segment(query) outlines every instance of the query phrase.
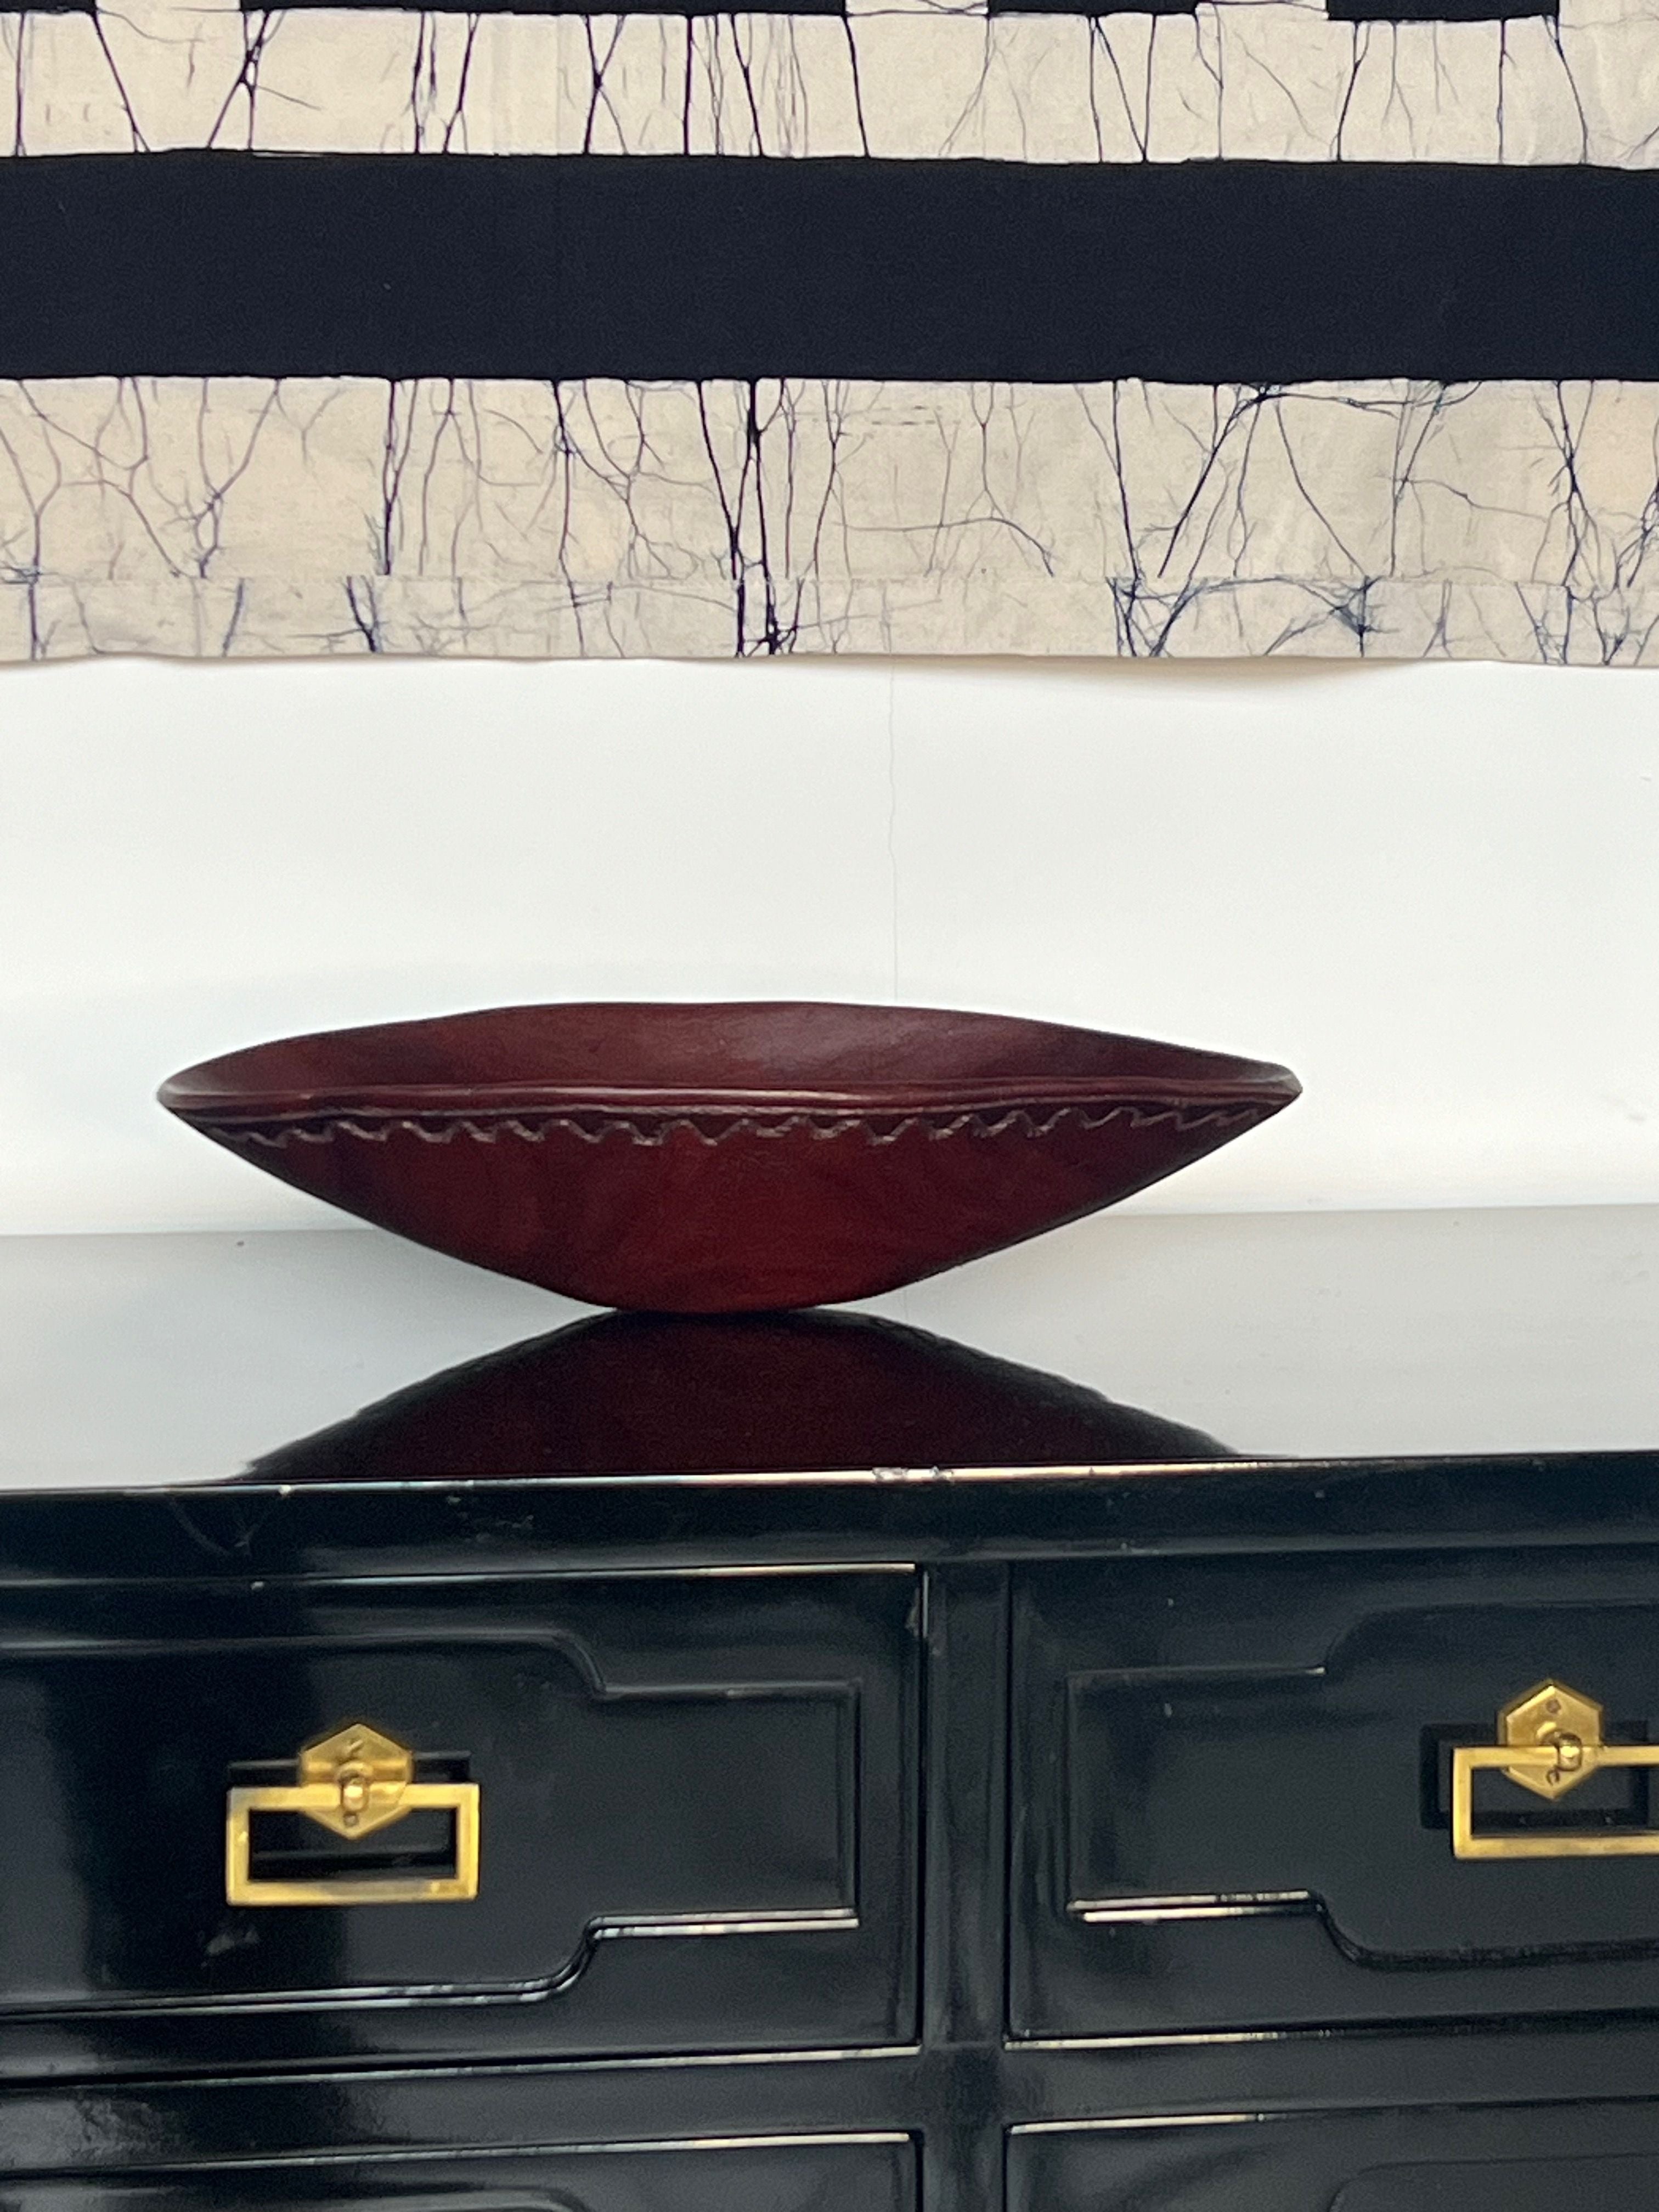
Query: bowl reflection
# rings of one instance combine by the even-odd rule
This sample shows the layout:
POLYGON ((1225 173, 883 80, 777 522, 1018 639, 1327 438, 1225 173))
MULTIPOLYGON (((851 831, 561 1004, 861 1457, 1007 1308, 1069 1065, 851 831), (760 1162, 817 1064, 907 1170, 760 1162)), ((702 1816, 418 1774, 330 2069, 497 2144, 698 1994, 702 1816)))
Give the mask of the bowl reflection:
POLYGON ((507 1479, 538 1475, 807 1472, 877 1468, 1119 1466, 1213 1461, 1231 1455, 1200 1431, 1111 1401, 1091 1389, 897 1323, 860 1314, 818 1314, 699 1318, 617 1314, 587 1320, 435 1375, 325 1431, 262 1457, 242 1479, 266 1482, 507 1479))

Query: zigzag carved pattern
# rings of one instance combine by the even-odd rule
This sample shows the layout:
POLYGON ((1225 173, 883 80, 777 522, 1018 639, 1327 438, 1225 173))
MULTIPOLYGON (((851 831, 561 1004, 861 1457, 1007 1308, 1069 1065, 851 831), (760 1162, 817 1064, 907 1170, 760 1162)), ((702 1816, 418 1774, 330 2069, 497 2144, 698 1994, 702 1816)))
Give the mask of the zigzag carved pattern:
POLYGON ((871 1146, 890 1145, 916 1130, 935 1142, 962 1133, 988 1138, 1015 1133, 1030 1138, 1046 1137, 1066 1123, 1090 1132, 1121 1120, 1136 1130, 1172 1122, 1180 1130, 1244 1127, 1264 1112, 1261 1104, 1191 1107, 1170 1102, 1118 1103, 1099 1112, 1072 1105, 1034 1112, 1026 1108, 970 1109, 951 1113, 870 1114, 793 1112, 712 1116, 682 1112, 659 1117, 597 1113, 390 1115, 380 1119, 343 1113, 310 1121, 257 1126, 198 1122, 202 1132, 228 1145, 280 1151, 291 1143, 326 1145, 343 1137, 381 1144, 401 1133, 433 1144, 450 1144, 460 1137, 488 1145, 506 1137, 538 1145, 552 1135, 568 1135, 594 1146, 616 1138, 647 1147, 659 1147, 682 1129, 711 1148, 739 1134, 773 1139, 804 1131, 813 1139, 831 1140, 860 1134, 871 1146))

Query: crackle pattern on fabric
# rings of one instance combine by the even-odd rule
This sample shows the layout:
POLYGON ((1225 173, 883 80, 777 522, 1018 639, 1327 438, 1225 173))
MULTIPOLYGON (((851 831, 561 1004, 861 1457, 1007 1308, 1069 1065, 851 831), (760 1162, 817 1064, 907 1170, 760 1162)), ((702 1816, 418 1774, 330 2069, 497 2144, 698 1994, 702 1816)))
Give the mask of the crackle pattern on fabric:
POLYGON ((585 14, 562 0, 443 12, 304 2, 281 10, 149 0, 22 9, 0 0, 0 653, 706 655, 807 653, 1377 655, 1637 665, 1659 657, 1659 0, 1145 0, 1137 10, 943 0, 805 0, 768 12, 585 14))

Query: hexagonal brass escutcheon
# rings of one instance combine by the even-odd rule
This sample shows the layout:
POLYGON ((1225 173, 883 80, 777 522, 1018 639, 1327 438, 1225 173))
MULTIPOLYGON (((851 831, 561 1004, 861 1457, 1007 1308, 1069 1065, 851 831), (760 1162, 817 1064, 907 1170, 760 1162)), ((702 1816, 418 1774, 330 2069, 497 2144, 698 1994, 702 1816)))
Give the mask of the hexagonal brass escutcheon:
POLYGON ((1595 1761, 1583 1755, 1602 1746, 1603 1708, 1599 1703, 1553 1680, 1547 1680, 1504 1706, 1498 1715, 1499 1742, 1508 1747, 1555 1747, 1560 1753, 1553 1767, 1503 1768, 1505 1778, 1545 1799, 1555 1802, 1571 1791, 1593 1771, 1595 1761))
POLYGON ((365 1723, 349 1725, 303 1748, 298 1760, 301 1785, 323 1785, 336 1793, 333 1804, 312 1809, 309 1817, 342 1836, 354 1840, 400 1819, 404 1811, 404 1794, 414 1778, 414 1757, 407 1747, 365 1723))

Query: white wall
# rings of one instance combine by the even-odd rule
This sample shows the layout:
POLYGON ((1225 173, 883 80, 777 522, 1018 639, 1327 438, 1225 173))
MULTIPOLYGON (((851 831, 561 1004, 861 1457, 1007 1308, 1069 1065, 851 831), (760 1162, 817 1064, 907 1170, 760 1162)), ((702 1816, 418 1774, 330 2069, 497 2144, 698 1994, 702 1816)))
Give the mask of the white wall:
POLYGON ((1291 1113, 1140 1201, 1148 1206, 1280 1208, 1659 1200, 1659 677, 1474 666, 841 665, 84 665, 0 676, 0 1231, 297 1224, 331 1218, 170 1123, 149 1101, 170 1068, 233 1045, 289 1030, 541 996, 840 994, 1026 1011, 1285 1060, 1308 1091, 1291 1113))

